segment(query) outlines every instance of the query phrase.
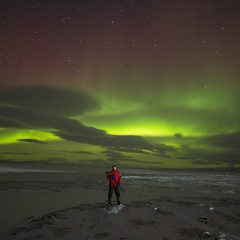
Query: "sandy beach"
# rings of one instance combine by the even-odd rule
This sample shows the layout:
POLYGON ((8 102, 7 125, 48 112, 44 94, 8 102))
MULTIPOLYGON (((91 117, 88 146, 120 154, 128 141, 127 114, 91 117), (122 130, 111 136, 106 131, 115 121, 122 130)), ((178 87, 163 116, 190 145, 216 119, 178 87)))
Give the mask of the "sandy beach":
MULTIPOLYGON (((105 168, 92 169, 86 166, 76 167, 65 166, 57 167, 41 166, 41 170, 54 169, 54 172, 9 172, 0 174, 0 198, 1 210, 0 221, 1 225, 0 232, 0 239, 18 240, 25 239, 62 239, 66 240, 83 239, 162 239, 166 240, 197 239, 230 239, 235 240, 240 239, 240 231, 239 227, 240 221, 240 200, 238 191, 231 194, 221 191, 210 191, 196 191, 195 187, 180 188, 176 186, 168 187, 161 185, 135 185, 126 178, 122 183, 125 193, 121 192, 122 205, 117 205, 114 200, 112 206, 106 205, 108 184, 104 174, 105 168)), ((173 174, 170 170, 169 175, 173 174)))

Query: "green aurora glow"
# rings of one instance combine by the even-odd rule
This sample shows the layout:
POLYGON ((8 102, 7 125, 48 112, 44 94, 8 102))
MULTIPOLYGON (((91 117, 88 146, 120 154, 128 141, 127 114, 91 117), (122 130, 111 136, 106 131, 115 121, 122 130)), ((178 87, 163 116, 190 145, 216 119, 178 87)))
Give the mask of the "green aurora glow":
POLYGON ((30 161, 49 163, 79 163, 103 165, 114 164, 140 167, 183 168, 240 167, 240 84, 239 77, 240 47, 239 43, 240 7, 237 1, 198 1, 178 1, 174 4, 166 1, 121 1, 117 3, 90 1, 70 1, 69 4, 49 2, 50 6, 43 2, 36 4, 25 1, 1 3, 0 26, 1 36, 0 123, 0 162, 30 161))

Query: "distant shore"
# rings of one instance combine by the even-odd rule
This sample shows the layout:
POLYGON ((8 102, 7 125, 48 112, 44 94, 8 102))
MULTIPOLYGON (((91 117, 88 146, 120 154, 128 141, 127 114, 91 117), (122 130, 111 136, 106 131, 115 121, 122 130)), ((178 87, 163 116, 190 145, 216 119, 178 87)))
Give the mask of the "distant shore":
MULTIPOLYGON (((111 166, 111 164, 96 164, 94 165, 90 164, 65 162, 63 163, 53 163, 49 162, 49 163, 38 161, 8 161, 0 160, 0 167, 2 166, 13 167, 28 168, 32 168, 37 167, 42 169, 46 169, 50 170, 51 169, 65 171, 70 171, 83 168, 95 168, 99 169, 108 170, 111 166)), ((171 171, 180 171, 178 170, 185 171, 211 171, 228 172, 226 171, 235 172, 240 172, 240 167, 213 167, 191 168, 179 168, 147 167, 143 167, 128 165, 123 165, 120 163, 116 164, 121 168, 128 169, 140 169, 144 170, 171 171)), ((112 165, 114 164, 113 162, 112 165)))

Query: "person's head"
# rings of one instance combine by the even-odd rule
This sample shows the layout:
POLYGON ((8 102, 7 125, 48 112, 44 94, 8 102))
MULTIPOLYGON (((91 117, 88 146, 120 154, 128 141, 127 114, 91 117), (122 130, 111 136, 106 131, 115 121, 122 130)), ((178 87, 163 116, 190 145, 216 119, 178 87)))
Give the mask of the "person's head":
POLYGON ((116 165, 114 165, 111 167, 113 168, 111 169, 116 171, 117 169, 116 165))

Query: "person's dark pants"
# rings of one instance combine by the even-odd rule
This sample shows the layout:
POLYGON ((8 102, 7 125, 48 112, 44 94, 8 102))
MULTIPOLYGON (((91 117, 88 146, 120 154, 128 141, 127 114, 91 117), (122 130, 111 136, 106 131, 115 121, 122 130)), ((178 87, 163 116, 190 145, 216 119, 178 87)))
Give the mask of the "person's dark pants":
POLYGON ((120 201, 120 193, 118 185, 117 187, 109 186, 108 200, 108 204, 112 204, 111 203, 113 192, 114 190, 115 192, 115 193, 117 200, 117 204, 118 204, 122 203, 120 201))

